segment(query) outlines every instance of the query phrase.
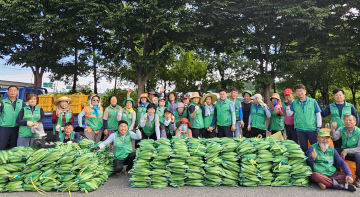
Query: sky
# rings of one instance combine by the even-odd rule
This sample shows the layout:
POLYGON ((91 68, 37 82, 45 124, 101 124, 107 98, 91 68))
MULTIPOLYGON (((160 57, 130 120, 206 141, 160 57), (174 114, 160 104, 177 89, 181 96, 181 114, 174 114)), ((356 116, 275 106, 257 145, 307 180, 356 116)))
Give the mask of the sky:
MULTIPOLYGON (((23 68, 16 66, 14 66, 6 65, 5 60, 1 59, 0 60, 0 79, 3 80, 21 82, 29 83, 33 83, 34 79, 31 69, 27 68, 23 68)), ((105 92, 108 89, 112 89, 114 86, 114 82, 107 82, 103 77, 98 84, 98 92, 101 93, 105 92)), ((91 84, 90 87, 93 87, 93 82, 92 84, 93 79, 91 74, 90 76, 86 77, 80 77, 78 83, 80 85, 86 85, 91 84)), ((66 90, 66 86, 64 82, 60 81, 55 81, 54 83, 57 87, 57 92, 65 92, 66 90)), ((43 78, 43 82, 50 82, 49 75, 49 73, 45 73, 43 78)), ((55 90, 53 89, 47 88, 49 92, 53 92, 55 90)))

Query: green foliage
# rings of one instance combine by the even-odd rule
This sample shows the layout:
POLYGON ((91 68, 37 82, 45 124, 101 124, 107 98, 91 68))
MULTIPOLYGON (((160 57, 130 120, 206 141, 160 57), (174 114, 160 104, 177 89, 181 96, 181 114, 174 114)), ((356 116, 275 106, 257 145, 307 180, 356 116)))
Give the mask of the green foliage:
MULTIPOLYGON (((127 90, 117 89, 114 91, 115 90, 110 90, 108 89, 104 94, 102 97, 102 105, 104 108, 110 105, 109 100, 109 99, 112 95, 116 95, 118 101, 118 105, 121 105, 119 106, 124 107, 123 102, 127 97, 127 90)), ((135 100, 133 101, 137 101, 137 96, 136 92, 132 92, 130 96, 135 100)))

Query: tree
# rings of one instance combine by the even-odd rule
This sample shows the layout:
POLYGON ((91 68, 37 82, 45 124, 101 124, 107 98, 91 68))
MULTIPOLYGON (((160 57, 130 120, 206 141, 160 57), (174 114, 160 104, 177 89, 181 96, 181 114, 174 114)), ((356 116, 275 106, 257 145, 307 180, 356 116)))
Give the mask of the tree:
POLYGON ((147 1, 140 0, 136 1, 123 1, 119 4, 123 8, 109 12, 109 19, 105 27, 112 30, 112 42, 107 44, 113 49, 114 54, 120 57, 119 59, 124 58, 130 65, 127 77, 137 83, 138 87, 138 95, 144 92, 145 84, 153 75, 156 69, 160 67, 164 67, 168 61, 172 56, 175 45, 186 39, 185 35, 182 35, 182 25, 181 17, 188 12, 186 5, 187 1, 183 0, 170 1, 166 0, 153 0, 147 1))
POLYGON ((19 1, 5 0, 0 2, 0 15, 2 16, 2 20, 0 20, 1 27, 6 27, 7 30, 2 38, 5 38, 2 42, 6 45, 2 55, 11 55, 7 63, 13 65, 19 65, 23 67, 27 67, 31 69, 34 75, 34 84, 39 87, 41 87, 43 74, 48 71, 52 67, 60 66, 59 60, 63 57, 62 35, 66 33, 66 29, 59 28, 61 20, 57 20, 59 6, 56 1, 42 1, 38 0, 32 1, 19 1))

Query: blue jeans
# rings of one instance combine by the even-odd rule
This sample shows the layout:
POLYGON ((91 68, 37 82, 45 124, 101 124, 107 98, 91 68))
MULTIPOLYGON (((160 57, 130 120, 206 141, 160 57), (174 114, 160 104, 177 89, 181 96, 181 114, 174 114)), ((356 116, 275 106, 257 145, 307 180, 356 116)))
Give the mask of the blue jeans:
POLYGON ((19 137, 17 141, 17 146, 23 146, 27 147, 32 146, 34 141, 36 138, 30 137, 19 137))
POLYGON ((239 138, 242 133, 241 122, 242 121, 236 121, 236 127, 235 136, 233 136, 239 138))

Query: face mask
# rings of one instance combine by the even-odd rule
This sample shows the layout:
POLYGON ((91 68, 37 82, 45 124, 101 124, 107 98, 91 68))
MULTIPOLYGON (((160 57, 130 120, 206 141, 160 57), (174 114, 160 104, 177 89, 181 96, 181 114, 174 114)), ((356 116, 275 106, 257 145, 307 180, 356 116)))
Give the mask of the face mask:
POLYGON ((181 125, 182 130, 185 131, 187 130, 188 126, 186 125, 181 125))

